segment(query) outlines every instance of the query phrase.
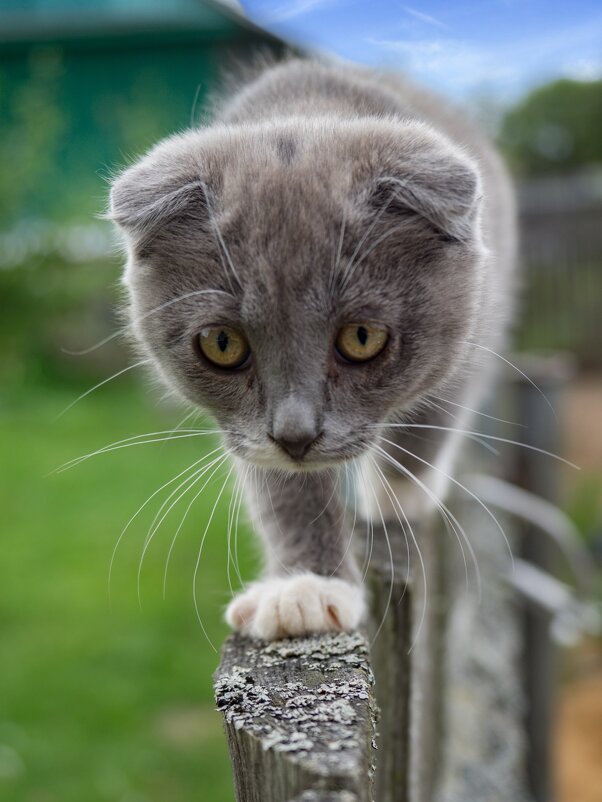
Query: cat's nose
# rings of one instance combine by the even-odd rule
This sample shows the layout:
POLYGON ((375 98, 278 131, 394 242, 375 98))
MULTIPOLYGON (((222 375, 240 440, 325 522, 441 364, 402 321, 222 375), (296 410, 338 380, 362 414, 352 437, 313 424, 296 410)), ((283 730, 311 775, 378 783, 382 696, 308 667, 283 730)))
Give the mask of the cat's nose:
POLYGON ((295 460, 301 460, 320 434, 314 406, 310 402, 297 396, 289 396, 278 404, 275 410, 270 437, 295 460))
POLYGON ((313 433, 294 439, 279 438, 273 437, 274 441, 291 456, 294 460, 301 460, 305 455, 311 446, 316 441, 316 437, 313 433))

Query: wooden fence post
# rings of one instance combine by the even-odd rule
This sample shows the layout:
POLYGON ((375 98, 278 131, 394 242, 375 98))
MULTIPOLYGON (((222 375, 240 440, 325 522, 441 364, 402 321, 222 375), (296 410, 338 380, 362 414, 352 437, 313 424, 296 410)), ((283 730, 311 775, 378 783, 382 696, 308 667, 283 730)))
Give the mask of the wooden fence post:
POLYGON ((429 584, 429 599, 423 619, 424 590, 418 559, 413 559, 399 526, 388 526, 390 553, 383 533, 376 528, 367 582, 371 598, 369 633, 373 641, 371 655, 366 634, 345 634, 279 641, 267 645, 232 635, 226 642, 215 678, 217 704, 224 716, 238 802, 373 802, 429 802, 437 777, 441 714, 441 635, 432 612, 437 608, 435 555, 431 536, 421 532, 421 543, 429 584), (375 758, 379 765, 375 777, 375 758))
POLYGON ((338 634, 279 641, 267 644, 233 636, 226 642, 215 680, 217 705, 223 713, 232 762, 237 801, 245 802, 371 802, 374 765, 376 710, 367 641, 362 634, 338 634))
POLYGON ((413 527, 422 555, 421 563, 411 539, 408 544, 400 526, 387 525, 390 550, 383 532, 377 529, 368 577, 372 601, 370 622, 373 668, 376 680, 376 694, 380 712, 375 797, 380 802, 431 802, 437 784, 441 767, 442 710, 444 682, 443 661, 444 622, 442 617, 441 592, 442 573, 438 564, 439 549, 436 541, 438 528, 434 526, 413 527), (425 580, 428 594, 425 598, 425 580))
MULTIPOLYGON (((554 796, 551 744, 554 727, 554 690, 557 682, 558 662, 557 649, 550 637, 549 628, 550 620, 548 612, 539 607, 525 603, 523 620, 525 650, 522 669, 528 702, 525 718, 525 725, 528 742, 528 754, 527 767, 530 790, 535 802, 552 802, 554 796)), ((555 354, 545 357, 523 356, 517 360, 526 376, 513 376, 510 387, 513 392, 514 416, 525 424, 522 441, 533 447, 562 454, 561 433, 557 418, 560 413, 562 395, 574 370, 573 360, 565 354, 555 354), (542 394, 554 410, 547 406, 542 394)), ((557 500, 560 474, 558 462, 551 459, 543 460, 536 451, 516 448, 509 471, 517 485, 547 500, 557 500)), ((519 529, 521 536, 521 558, 554 575, 559 562, 558 555, 545 538, 531 526, 523 523, 519 529)))

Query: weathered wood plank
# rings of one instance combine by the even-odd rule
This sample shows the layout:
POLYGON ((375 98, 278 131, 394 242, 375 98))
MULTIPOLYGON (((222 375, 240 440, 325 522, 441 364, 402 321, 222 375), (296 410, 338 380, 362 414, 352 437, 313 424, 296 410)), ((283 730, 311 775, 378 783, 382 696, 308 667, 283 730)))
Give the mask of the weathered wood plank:
POLYGON ((399 525, 387 524, 387 533, 377 528, 368 576, 372 600, 370 623, 372 639, 372 663, 376 681, 377 700, 381 711, 377 741, 378 745, 375 799, 379 802, 431 802, 441 766, 442 715, 444 676, 443 668, 444 608, 441 604, 441 575, 435 538, 436 528, 413 526, 413 532, 420 547, 422 561, 407 528, 405 534, 399 525))
MULTIPOLYGON (((527 767, 530 791, 537 802, 546 802, 554 797, 552 762, 552 735, 554 728, 552 699, 558 678, 558 651, 550 637, 548 613, 536 606, 526 604, 523 609, 524 649, 522 670, 526 697, 528 701, 525 717, 525 727, 528 740, 528 758, 527 767)), ((522 355, 517 361, 526 376, 513 376, 512 384, 515 420, 524 421, 525 427, 520 440, 534 448, 558 454, 562 453, 560 427, 552 411, 546 407, 542 393, 554 410, 560 410, 563 393, 575 367, 567 354, 554 354, 547 357, 522 355)), ((510 474, 517 485, 545 499, 555 501, 559 496, 560 471, 558 462, 552 459, 544 460, 534 450, 515 448, 510 474)), ((519 527, 521 538, 520 553, 524 559, 552 574, 556 573, 558 557, 547 541, 526 522, 519 527)))
POLYGON ((223 713, 234 774, 238 802, 288 802, 296 797, 303 802, 371 802, 376 711, 367 641, 363 635, 335 635, 281 641, 265 644, 234 636, 226 642, 215 678, 217 705, 223 713))

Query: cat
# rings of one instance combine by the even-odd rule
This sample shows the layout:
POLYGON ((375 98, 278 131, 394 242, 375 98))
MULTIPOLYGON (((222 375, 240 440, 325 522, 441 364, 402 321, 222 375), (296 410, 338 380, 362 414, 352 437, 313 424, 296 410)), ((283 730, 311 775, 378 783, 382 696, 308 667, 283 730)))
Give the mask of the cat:
POLYGON ((350 543, 352 527, 340 487, 342 465, 357 465, 357 493, 364 516, 379 506, 385 518, 396 519, 400 508, 413 520, 426 515, 445 494, 462 435, 491 378, 491 353, 502 346, 512 308, 516 236, 513 189, 499 155, 464 114, 400 76, 345 64, 295 57, 265 68, 216 106, 211 122, 168 138, 114 179, 109 215, 122 232, 127 251, 125 275, 132 331, 167 387, 212 415, 223 434, 224 445, 245 477, 247 505, 265 551, 264 575, 232 600, 225 615, 230 625, 245 635, 265 639, 356 629, 365 615, 364 589, 350 543), (393 423, 435 426, 424 439, 393 423))

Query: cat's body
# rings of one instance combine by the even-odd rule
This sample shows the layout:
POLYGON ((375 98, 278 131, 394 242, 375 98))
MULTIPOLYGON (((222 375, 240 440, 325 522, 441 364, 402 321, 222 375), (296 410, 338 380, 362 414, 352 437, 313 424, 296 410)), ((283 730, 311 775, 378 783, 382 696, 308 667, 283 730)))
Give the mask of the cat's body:
POLYGON ((444 492, 460 438, 447 430, 423 430, 428 437, 416 438, 416 430, 379 428, 389 421, 466 429, 470 409, 478 405, 490 370, 483 357, 500 347, 511 306, 515 241, 513 196, 508 178, 495 152, 465 119, 433 97, 398 78, 349 67, 296 60, 268 69, 221 106, 212 125, 166 140, 115 181, 110 214, 125 232, 129 254, 126 281, 130 295, 132 328, 168 385, 215 416, 226 443, 247 476, 248 502, 255 525, 266 546, 266 576, 231 603, 227 618, 235 628, 266 638, 357 626, 363 613, 363 595, 350 544, 350 525, 338 487, 340 464, 354 460, 359 467, 358 489, 365 515, 378 504, 388 518, 399 516, 390 488, 409 517, 422 516, 444 492), (415 473, 422 488, 409 479, 415 473))

